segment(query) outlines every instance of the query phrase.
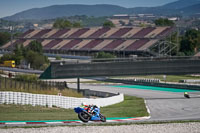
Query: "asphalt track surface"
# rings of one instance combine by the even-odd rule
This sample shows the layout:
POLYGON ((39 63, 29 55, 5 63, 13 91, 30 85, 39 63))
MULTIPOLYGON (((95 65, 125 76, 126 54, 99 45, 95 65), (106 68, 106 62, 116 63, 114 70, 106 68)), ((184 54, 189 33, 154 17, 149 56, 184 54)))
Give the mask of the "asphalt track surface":
MULTIPOLYGON (((116 86, 110 85, 98 85, 82 84, 80 85, 81 89, 89 89, 99 91, 109 92, 122 93, 126 95, 128 95, 140 97, 145 99, 147 107, 149 108, 151 117, 148 121, 162 121, 181 120, 200 120, 200 92, 196 91, 187 90, 179 89, 159 88, 153 89, 142 87, 133 86, 129 86, 115 85, 116 86), (188 99, 184 98, 183 93, 183 92, 188 91, 191 97, 192 98, 188 99)), ((77 86, 76 84, 69 84, 69 87, 74 88, 78 87, 77 86)))
MULTIPOLYGON (((184 120, 200 120, 200 92, 188 90, 178 89, 165 88, 153 87, 142 86, 120 85, 103 85, 99 84, 95 85, 89 84, 82 84, 80 85, 81 89, 89 89, 99 91, 109 92, 120 93, 127 95, 140 97, 145 99, 145 102, 148 109, 150 113, 150 119, 148 118, 144 118, 138 119, 137 117, 134 121, 134 117, 133 115, 133 120, 128 120, 123 121, 119 120, 115 121, 114 123, 119 122, 136 122, 139 120, 140 122, 147 121, 163 121, 184 120), (183 93, 183 92, 188 91, 191 97, 192 98, 188 99, 184 98, 183 93)), ((51 125, 53 124, 54 126, 59 125, 80 125, 83 123, 79 122, 64 122, 54 121, 52 122, 46 122, 44 125, 44 122, 38 123, 38 122, 34 124, 34 122, 30 124, 23 124, 12 122, 8 124, 1 124, 0 122, 0 127, 3 126, 38 126, 51 125)), ((67 85, 71 88, 76 88, 78 84, 69 84, 67 85)), ((94 122, 97 124, 102 124, 102 122, 94 122)), ((107 122, 112 122, 113 123, 113 121, 109 121, 107 122)), ((21 122, 24 123, 26 122, 21 122)), ((87 123, 90 124, 92 123, 87 123)))

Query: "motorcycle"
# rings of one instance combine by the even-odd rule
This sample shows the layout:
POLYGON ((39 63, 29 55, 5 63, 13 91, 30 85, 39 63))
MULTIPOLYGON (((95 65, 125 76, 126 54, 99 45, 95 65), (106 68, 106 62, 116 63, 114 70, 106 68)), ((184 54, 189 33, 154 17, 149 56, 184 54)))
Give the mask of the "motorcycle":
POLYGON ((85 122, 85 123, 89 121, 99 121, 106 122, 106 117, 104 116, 100 113, 100 109, 97 107, 92 107, 88 106, 90 107, 84 108, 78 107, 74 108, 74 111, 78 114, 78 118, 83 122, 85 122))

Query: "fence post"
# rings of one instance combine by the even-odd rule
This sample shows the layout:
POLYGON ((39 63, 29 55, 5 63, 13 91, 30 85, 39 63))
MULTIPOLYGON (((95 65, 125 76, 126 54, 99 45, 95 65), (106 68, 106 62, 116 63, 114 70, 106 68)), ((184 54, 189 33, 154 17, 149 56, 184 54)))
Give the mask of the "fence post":
POLYGON ((6 90, 7 86, 6 88, 7 81, 5 76, 4 80, 5 78, 5 86, 4 84, 6 90))
POLYGON ((43 82, 45 83, 45 89, 46 91, 48 87, 47 86, 47 81, 43 82))
POLYGON ((23 81, 19 80, 19 87, 21 90, 22 86, 22 82, 23 81))
POLYGON ((30 86, 30 81, 26 82, 28 83, 28 91, 30 86))
POLYGON ((14 79, 15 83, 14 87, 15 86, 14 88, 17 89, 16 79, 15 81, 14 79))
POLYGON ((9 81, 10 79, 10 88, 12 88, 12 79, 10 77, 9 81))
POLYGON ((48 81, 48 89, 51 90, 51 81, 48 81))
POLYGON ((0 89, 1 87, 1 82, 2 78, 0 76, 0 89))
POLYGON ((38 84, 37 86, 38 82, 36 79, 35 85, 36 84, 35 88, 36 86, 36 91, 38 86, 38 84))
POLYGON ((77 91, 80 92, 80 78, 78 76, 77 81, 77 91))
POLYGON ((23 81, 24 87, 25 90, 26 88, 26 84, 25 83, 27 82, 23 81))

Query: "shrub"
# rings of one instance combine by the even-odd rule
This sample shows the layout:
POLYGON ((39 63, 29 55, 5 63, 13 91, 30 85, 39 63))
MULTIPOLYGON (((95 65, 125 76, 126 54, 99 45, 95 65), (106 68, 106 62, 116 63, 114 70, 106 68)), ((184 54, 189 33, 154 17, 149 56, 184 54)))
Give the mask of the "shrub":
POLYGON ((31 82, 39 80, 38 79, 38 77, 37 76, 32 74, 33 75, 27 75, 23 74, 25 75, 16 75, 15 78, 17 81, 26 81, 31 82))

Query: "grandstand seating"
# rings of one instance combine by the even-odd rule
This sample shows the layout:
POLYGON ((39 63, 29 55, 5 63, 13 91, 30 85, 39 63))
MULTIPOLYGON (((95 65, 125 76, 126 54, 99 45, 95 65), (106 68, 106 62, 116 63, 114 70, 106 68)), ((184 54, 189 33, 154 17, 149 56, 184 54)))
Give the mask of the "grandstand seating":
POLYGON ((44 29, 46 30, 42 30, 33 36, 31 37, 34 38, 40 38, 47 33, 51 31, 51 29, 44 29))
POLYGON ((167 28, 165 27, 157 27, 157 28, 145 36, 145 38, 154 38, 164 30, 167 28))
POLYGON ((127 51, 136 50, 149 41, 149 39, 140 39, 136 41, 129 46, 125 49, 127 51))
POLYGON ((80 29, 74 33, 69 36, 69 38, 77 38, 89 30, 89 28, 82 28, 84 29, 80 29))
POLYGON ((158 42, 158 39, 151 39, 151 40, 142 46, 138 49, 136 50, 141 50, 139 51, 145 50, 152 46, 154 44, 158 42))
POLYGON ((151 32, 157 28, 154 27, 146 27, 148 28, 144 28, 134 35, 133 34, 132 38, 144 38, 145 36, 146 35, 150 33, 151 32))
POLYGON ((28 34, 23 37, 25 38, 31 38, 35 35, 41 31, 42 30, 35 29, 37 30, 34 30, 28 34))
POLYGON ((56 50, 61 48, 62 47, 66 44, 70 42, 72 40, 61 40, 63 41, 59 43, 51 48, 52 49, 56 50))
POLYGON ((113 50, 115 50, 120 51, 118 50, 123 50, 127 47, 131 45, 131 44, 137 40, 134 39, 132 40, 127 40, 120 45, 113 50))
POLYGON ((27 40, 22 39, 18 39, 20 40, 17 40, 10 45, 9 44, 8 49, 12 48, 16 47, 14 46, 18 44, 22 44, 27 40))
POLYGON ((102 42, 104 41, 101 39, 96 39, 91 41, 83 47, 82 46, 81 50, 88 50, 89 48, 89 50, 93 48, 102 42))
POLYGON ((156 36, 157 37, 162 37, 167 36, 170 32, 171 34, 171 30, 173 30, 173 27, 167 27, 166 29, 161 32, 161 33, 156 36))
POLYGON ((62 29, 56 32, 56 33, 49 37, 50 38, 57 38, 69 31, 71 29, 62 29))
POLYGON ((122 36, 126 33, 130 31, 132 28, 122 28, 120 29, 109 37, 113 38, 118 38, 122 36))
POLYGON ((34 31, 34 29, 31 29, 25 32, 21 35, 20 34, 20 38, 23 38, 30 33, 34 31))
POLYGON ((118 28, 111 28, 111 29, 100 36, 98 37, 101 38, 111 38, 109 37, 120 29, 118 28))
POLYGON ((53 40, 44 46, 45 49, 50 49, 61 42, 63 40, 59 39, 60 40, 56 39, 58 40, 53 40))
POLYGON ((120 40, 122 39, 118 40, 114 40, 109 44, 105 46, 102 50, 112 50, 124 42, 126 40, 120 40))
POLYGON ((82 41, 81 39, 74 39, 76 40, 71 40, 71 41, 60 48, 61 49, 68 50, 72 48, 72 47, 76 45, 82 41))
POLYGON ((23 34, 18 38, 13 40, 13 43, 9 42, 0 48, 9 49, 13 48, 16 44, 23 43, 27 47, 32 40, 36 40, 42 43, 44 50, 59 50, 76 51, 74 52, 81 51, 110 51, 145 51, 156 43, 161 39, 166 36, 173 31, 173 27, 151 27, 143 28, 139 27, 117 28, 99 28, 75 28, 63 29, 59 29, 29 30, 23 34))
POLYGON ((112 42, 114 40, 104 40, 103 42, 93 48, 92 49, 92 50, 99 51, 104 47, 112 42))
POLYGON ((31 41, 34 41, 32 40, 27 40, 23 43, 24 47, 28 46, 31 41))
POLYGON ((53 35, 57 32, 58 32, 59 29, 52 29, 51 31, 43 35, 41 38, 48 38, 53 35))
POLYGON ((96 32, 89 36, 89 38, 97 38, 106 32, 110 30, 110 28, 100 28, 102 29, 98 29, 96 32))

